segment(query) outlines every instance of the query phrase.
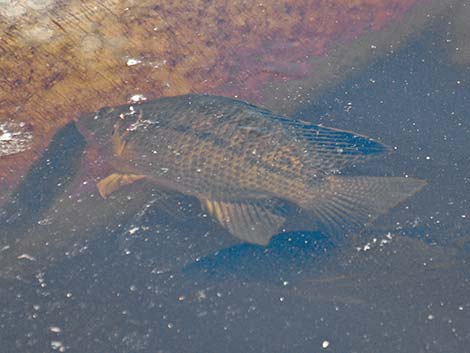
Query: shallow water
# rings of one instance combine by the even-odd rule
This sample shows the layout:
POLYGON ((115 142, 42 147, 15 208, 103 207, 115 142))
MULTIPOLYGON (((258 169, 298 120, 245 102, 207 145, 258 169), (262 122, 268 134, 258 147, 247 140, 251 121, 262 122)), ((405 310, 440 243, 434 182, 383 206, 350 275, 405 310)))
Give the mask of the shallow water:
MULTIPOLYGON (((265 352, 466 352, 470 339, 470 274, 468 268, 470 245, 470 156, 470 72, 468 66, 450 64, 449 56, 454 48, 449 42, 448 25, 440 21, 398 50, 391 52, 324 94, 309 106, 299 107, 295 117, 364 134, 396 147, 396 153, 386 159, 355 168, 347 172, 383 175, 406 175, 426 179, 429 184, 420 192, 359 234, 339 240, 314 232, 287 233, 276 237, 267 248, 239 243, 212 221, 202 216, 195 199, 171 195, 148 197, 152 188, 129 190, 135 202, 128 206, 126 193, 117 194, 116 199, 97 205, 93 199, 47 201, 61 216, 54 218, 48 210, 33 210, 34 204, 21 203, 43 223, 35 226, 32 221, 20 237, 29 247, 12 243, 10 247, 20 255, 23 248, 37 250, 37 261, 24 259, 27 268, 12 268, 16 277, 1 280, 0 341, 5 352, 56 350, 94 352, 238 352, 242 351, 265 352), (31 245, 33 235, 45 241, 37 246, 31 245), (172 197, 173 203, 161 208, 166 197, 172 197), (92 218, 97 212, 107 216, 105 223, 102 217, 92 218), (86 230, 74 231, 86 223, 86 230), (82 205, 100 207, 91 210, 82 205)), ((38 174, 37 186, 57 182, 49 174, 38 174)), ((64 196, 72 183, 64 184, 64 196)))

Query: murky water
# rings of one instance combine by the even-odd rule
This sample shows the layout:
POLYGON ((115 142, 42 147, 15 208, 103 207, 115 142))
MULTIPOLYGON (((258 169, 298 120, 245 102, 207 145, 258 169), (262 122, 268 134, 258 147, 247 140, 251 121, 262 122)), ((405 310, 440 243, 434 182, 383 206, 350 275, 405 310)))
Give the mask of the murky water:
POLYGON ((202 215, 197 200, 179 195, 162 194, 151 185, 127 189, 110 200, 96 200, 86 196, 86 185, 81 185, 81 197, 70 196, 80 178, 76 167, 53 160, 69 161, 75 153, 81 153, 79 137, 71 127, 59 137, 23 184, 10 208, 8 235, 2 234, 2 266, 4 277, 0 283, 0 341, 4 352, 45 352, 55 350, 91 352, 361 352, 466 352, 470 339, 470 200, 470 72, 468 66, 452 64, 449 58, 455 50, 447 23, 438 21, 424 33, 365 68, 306 106, 299 106, 295 117, 375 137, 396 148, 396 153, 384 160, 354 168, 347 172, 396 176, 408 175, 425 179, 429 184, 419 193, 359 234, 339 240, 317 232, 286 233, 274 238, 268 247, 241 244, 213 221, 202 215), (77 139, 70 151, 66 147, 71 138, 77 139))

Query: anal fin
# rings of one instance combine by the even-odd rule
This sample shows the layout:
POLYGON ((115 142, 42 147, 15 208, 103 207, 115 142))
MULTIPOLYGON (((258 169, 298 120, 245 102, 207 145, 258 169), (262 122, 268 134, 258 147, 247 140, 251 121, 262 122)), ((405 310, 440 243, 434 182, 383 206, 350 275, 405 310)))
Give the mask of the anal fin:
POLYGON ((211 216, 217 219, 219 223, 235 236, 244 241, 261 245, 267 245, 272 237, 278 233, 285 220, 285 216, 280 212, 280 208, 278 204, 271 200, 254 200, 232 201, 224 201, 204 199, 202 201, 203 206, 211 216))
POLYGON ((126 174, 113 173, 101 180, 97 183, 97 187, 100 194, 103 198, 107 198, 109 195, 123 187, 131 184, 146 177, 142 175, 126 174))

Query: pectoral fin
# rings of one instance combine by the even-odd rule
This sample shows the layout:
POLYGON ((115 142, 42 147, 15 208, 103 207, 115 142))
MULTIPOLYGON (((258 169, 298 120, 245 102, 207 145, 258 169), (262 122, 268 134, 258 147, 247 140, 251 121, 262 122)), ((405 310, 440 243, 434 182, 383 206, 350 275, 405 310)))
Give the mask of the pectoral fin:
POLYGON ((113 173, 97 183, 97 187, 100 194, 103 198, 106 198, 112 193, 127 185, 129 185, 138 180, 145 178, 146 177, 142 175, 126 174, 113 173))
POLYGON ((285 219, 278 204, 271 200, 255 200, 233 201, 218 201, 203 199, 202 202, 203 206, 211 216, 217 219, 219 223, 235 236, 245 241, 261 245, 267 245, 272 237, 277 234, 285 219))

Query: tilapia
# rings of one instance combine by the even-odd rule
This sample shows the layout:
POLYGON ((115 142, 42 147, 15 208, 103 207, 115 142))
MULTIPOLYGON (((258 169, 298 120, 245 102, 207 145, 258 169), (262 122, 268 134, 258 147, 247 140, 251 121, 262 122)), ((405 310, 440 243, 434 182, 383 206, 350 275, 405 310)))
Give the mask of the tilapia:
POLYGON ((389 148, 377 141, 354 133, 321 126, 276 115, 265 109, 240 101, 224 97, 205 95, 185 95, 174 97, 167 97, 135 104, 104 108, 96 112, 83 115, 76 122, 80 131, 108 162, 114 172, 97 183, 98 192, 105 198, 115 190, 144 178, 151 180, 162 188, 180 192, 198 198, 203 208, 234 236, 251 243, 267 245, 272 237, 280 232, 287 217, 282 207, 286 202, 296 205, 306 212, 319 227, 330 231, 347 230, 366 224, 418 191, 426 183, 420 179, 396 177, 342 176, 338 172, 348 166, 387 153, 389 148))

